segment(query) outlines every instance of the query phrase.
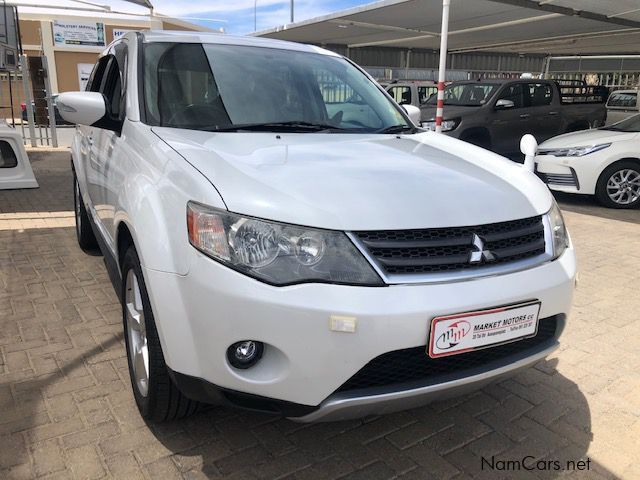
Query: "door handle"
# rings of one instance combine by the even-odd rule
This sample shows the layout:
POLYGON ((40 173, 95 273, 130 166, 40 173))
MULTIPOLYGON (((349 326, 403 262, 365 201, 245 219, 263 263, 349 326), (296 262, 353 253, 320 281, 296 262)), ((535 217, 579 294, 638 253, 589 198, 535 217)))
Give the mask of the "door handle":
POLYGON ((525 119, 530 117, 530 114, 520 114, 520 116, 519 114, 520 118, 525 119))
POLYGON ((554 111, 552 111, 547 114, 551 115, 558 115, 558 112, 554 111))

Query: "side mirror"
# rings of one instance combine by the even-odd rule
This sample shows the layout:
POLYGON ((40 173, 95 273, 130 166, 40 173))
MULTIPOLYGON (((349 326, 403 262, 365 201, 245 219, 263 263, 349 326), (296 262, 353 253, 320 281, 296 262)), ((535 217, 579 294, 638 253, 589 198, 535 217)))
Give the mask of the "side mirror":
POLYGON ((521 139, 520 144, 520 148, 521 152, 525 157, 523 167, 533 172, 535 168, 535 164, 534 161, 537 150, 538 144, 534 136, 530 134, 525 134, 521 139))
POLYGON ((421 109, 413 105, 408 104, 406 105, 402 105, 402 107, 408 115, 411 120, 416 126, 420 126, 421 116, 421 109))
POLYGON ((513 101, 505 99, 500 99, 496 102, 495 107, 495 109, 501 110, 502 109, 506 109, 513 108, 515 105, 513 101))
POLYGON ((57 98, 57 107, 63 119, 71 123, 89 126, 95 124, 104 118, 107 112, 107 107, 103 94, 96 92, 68 92, 59 94, 57 98))

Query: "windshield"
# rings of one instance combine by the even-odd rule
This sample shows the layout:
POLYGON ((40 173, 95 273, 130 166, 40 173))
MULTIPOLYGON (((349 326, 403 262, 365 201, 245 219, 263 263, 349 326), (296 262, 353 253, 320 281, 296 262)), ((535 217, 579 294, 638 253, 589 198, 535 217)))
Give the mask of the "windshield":
POLYGON ((412 129, 398 109, 369 78, 343 58, 313 53, 257 47, 208 44, 166 43, 154 43, 144 46, 144 96, 148 124, 160 126, 193 129, 230 131, 260 127, 260 131, 289 131, 330 130, 356 133, 412 129))
MULTIPOLYGON (((498 88, 498 84, 486 83, 472 83, 468 84, 452 84, 445 87, 444 94, 444 105, 470 106, 480 106, 485 104, 493 95, 498 88)), ((434 106, 437 102, 437 96, 433 95, 426 103, 434 106)))
POLYGON ((640 115, 635 115, 614 124, 600 128, 606 130, 620 131, 627 132, 640 132, 640 115))

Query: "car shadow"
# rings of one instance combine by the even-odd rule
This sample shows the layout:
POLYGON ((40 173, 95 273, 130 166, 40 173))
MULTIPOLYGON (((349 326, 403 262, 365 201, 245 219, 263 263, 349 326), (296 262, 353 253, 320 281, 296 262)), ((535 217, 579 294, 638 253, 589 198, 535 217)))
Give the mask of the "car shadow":
POLYGON ((431 404, 420 408, 377 417, 332 423, 302 424, 274 416, 214 406, 185 420, 149 426, 154 435, 173 455, 174 463, 185 477, 204 475, 208 478, 232 477, 245 479, 254 478, 390 478, 405 475, 409 478, 447 478, 458 475, 491 478, 555 478, 566 474, 567 461, 577 462, 597 477, 616 478, 611 472, 586 456, 592 438, 590 406, 576 384, 556 371, 557 359, 545 361, 508 379, 467 396, 431 404), (514 462, 524 460, 520 470, 514 470, 514 462))
POLYGON ((606 208, 598 204, 594 196, 588 195, 574 195, 561 192, 552 192, 559 204, 562 210, 608 219, 640 224, 640 209, 616 209, 606 208))

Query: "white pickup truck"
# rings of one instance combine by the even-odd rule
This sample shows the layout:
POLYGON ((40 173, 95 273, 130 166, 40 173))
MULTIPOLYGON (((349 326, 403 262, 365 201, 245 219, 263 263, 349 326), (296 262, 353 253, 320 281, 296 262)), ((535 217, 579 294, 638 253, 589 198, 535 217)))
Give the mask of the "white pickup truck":
POLYGON ((195 33, 130 32, 110 45, 100 57, 85 92, 62 93, 57 100, 62 117, 79 125, 72 147, 78 241, 83 248, 100 247, 122 304, 127 353, 135 400, 144 418, 161 421, 193 413, 199 402, 223 403, 280 414, 303 422, 335 420, 403 409, 474 389, 536 363, 556 349, 570 309, 576 270, 574 251, 559 210, 547 187, 531 172, 506 159, 459 140, 416 128, 418 109, 407 108, 414 120, 365 72, 345 58, 317 47, 257 38, 195 33))
POLYGON ((638 103, 638 89, 634 90, 619 90, 612 92, 608 98, 606 105, 607 111, 606 126, 611 125, 618 122, 640 113, 640 103, 638 103))

